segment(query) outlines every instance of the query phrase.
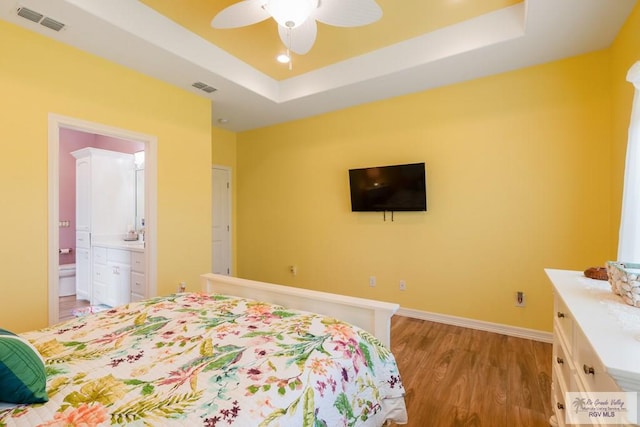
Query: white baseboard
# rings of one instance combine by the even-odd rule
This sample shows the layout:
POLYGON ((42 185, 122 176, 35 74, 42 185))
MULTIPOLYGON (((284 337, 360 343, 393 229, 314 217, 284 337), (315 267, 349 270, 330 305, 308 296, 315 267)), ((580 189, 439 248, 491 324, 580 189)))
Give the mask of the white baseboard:
POLYGON ((397 315, 435 322, 490 332, 548 343, 553 343, 553 333, 547 332, 524 328, 471 319, 448 315, 433 313, 413 309, 401 308, 396 312, 397 315))

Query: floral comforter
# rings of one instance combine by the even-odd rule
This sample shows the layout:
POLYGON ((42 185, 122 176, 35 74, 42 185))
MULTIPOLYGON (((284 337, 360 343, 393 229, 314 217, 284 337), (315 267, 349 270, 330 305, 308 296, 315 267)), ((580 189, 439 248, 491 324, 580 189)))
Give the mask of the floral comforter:
POLYGON ((331 426, 382 425, 388 417, 405 422, 404 391, 393 355, 369 333, 334 319, 250 300, 226 296, 185 293, 151 299, 69 321, 54 327, 24 334, 45 358, 49 401, 45 404, 22 406, 0 412, 0 426, 128 425, 134 426, 186 425, 191 426, 331 426))

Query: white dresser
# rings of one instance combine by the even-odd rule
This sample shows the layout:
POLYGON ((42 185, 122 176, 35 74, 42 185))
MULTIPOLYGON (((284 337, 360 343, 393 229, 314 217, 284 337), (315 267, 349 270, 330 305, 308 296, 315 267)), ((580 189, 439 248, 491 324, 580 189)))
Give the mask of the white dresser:
MULTIPOLYGON (((552 401, 557 425, 564 426, 566 411, 574 410, 572 402, 565 402, 565 392, 618 392, 623 391, 640 392, 640 309, 628 306, 616 295, 611 292, 608 282, 585 278, 581 271, 545 270, 553 285, 554 291, 554 318, 553 327, 554 333, 552 371, 552 401)), ((619 424, 602 421, 600 425, 614 426, 635 424, 619 424)))

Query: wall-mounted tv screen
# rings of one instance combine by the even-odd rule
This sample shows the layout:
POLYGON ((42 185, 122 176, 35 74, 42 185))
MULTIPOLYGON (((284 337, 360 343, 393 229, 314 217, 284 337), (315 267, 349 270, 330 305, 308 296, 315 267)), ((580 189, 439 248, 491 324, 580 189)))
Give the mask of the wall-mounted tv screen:
POLYGON ((425 163, 408 164, 354 169, 349 169, 350 190, 352 211, 427 211, 426 194, 426 178, 425 163))

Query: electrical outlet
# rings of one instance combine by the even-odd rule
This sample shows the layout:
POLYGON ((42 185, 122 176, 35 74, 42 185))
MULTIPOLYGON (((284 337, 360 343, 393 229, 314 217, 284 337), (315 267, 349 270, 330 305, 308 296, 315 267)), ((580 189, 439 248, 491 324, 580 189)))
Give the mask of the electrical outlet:
POLYGON ((525 307, 525 303, 526 303, 525 299, 525 295, 524 292, 520 291, 517 291, 515 295, 515 306, 518 307, 525 307))
POLYGON ((186 290, 186 282, 180 282, 178 285, 178 292, 185 292, 186 290))
POLYGON ((406 281, 402 280, 400 280, 399 287, 399 288, 401 291, 405 291, 406 289, 406 281))
POLYGON ((294 276, 298 275, 297 274, 297 266, 295 265, 290 265, 289 269, 291 274, 294 276))
POLYGON ((376 285, 376 277, 374 276, 370 276, 369 281, 369 286, 371 287, 375 287, 376 285))

